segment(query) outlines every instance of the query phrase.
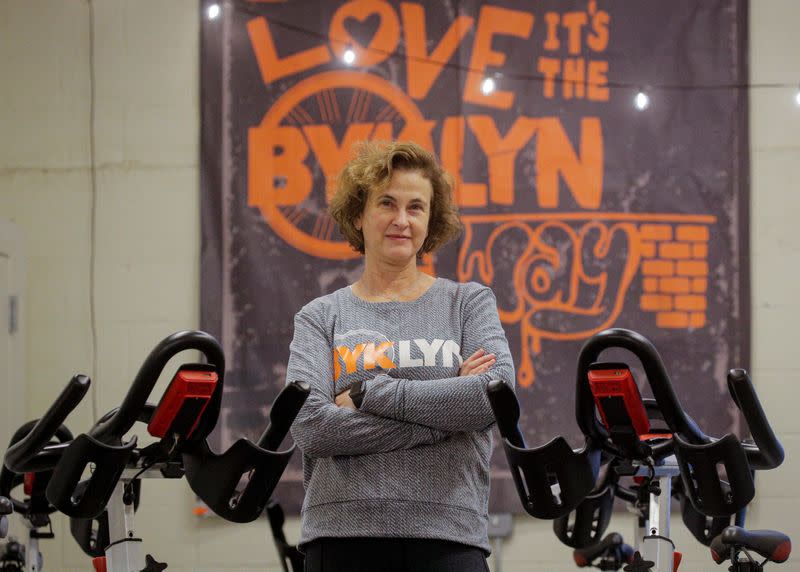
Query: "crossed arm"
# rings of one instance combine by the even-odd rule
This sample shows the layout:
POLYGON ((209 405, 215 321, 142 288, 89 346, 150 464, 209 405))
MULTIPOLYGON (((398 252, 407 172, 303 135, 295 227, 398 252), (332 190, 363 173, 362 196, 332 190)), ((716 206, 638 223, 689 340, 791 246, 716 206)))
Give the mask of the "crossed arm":
POLYGON ((384 418, 337 406, 334 402, 333 387, 333 370, 329 344, 319 324, 301 311, 295 318, 295 335, 290 347, 290 357, 287 369, 287 382, 301 380, 310 383, 311 391, 303 407, 296 417, 291 429, 292 437, 302 452, 311 457, 326 457, 346 455, 361 455, 410 448, 425 444, 432 444, 446 438, 448 434, 421 425, 384 418))
MULTIPOLYGON (((463 364, 457 377, 430 380, 400 379, 381 374, 365 382, 366 392, 360 411, 384 418, 414 423, 439 431, 450 432, 464 432, 485 430, 495 422, 486 392, 487 384, 494 379, 501 379, 513 387, 515 375, 511 354, 497 313, 495 297, 490 289, 484 288, 475 293, 466 303, 464 311, 462 351, 473 352, 463 364)), ((347 407, 349 399, 340 399, 347 407)))
POLYGON ((291 348, 286 381, 303 380, 311 384, 311 392, 292 427, 292 436, 304 454, 314 457, 371 454, 432 444, 446 439, 449 433, 482 430, 490 426, 494 421, 485 391, 488 382, 498 377, 513 385, 514 369, 507 343, 497 315, 495 298, 489 289, 482 289, 466 303, 462 351, 473 352, 462 365, 458 377, 433 380, 396 379, 382 373, 366 382, 367 393, 360 410, 355 409, 347 393, 334 396, 332 359, 318 359, 330 355, 331 347, 321 326, 302 311, 295 317, 295 333, 291 348))

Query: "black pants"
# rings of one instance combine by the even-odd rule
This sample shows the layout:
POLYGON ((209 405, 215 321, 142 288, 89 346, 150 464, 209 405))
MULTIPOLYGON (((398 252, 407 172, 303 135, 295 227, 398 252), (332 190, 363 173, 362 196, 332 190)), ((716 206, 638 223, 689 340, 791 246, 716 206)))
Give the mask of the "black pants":
POLYGON ((475 547, 452 542, 439 540, 394 538, 322 538, 309 543, 304 547, 305 557, 305 572, 489 572, 484 552, 475 547))

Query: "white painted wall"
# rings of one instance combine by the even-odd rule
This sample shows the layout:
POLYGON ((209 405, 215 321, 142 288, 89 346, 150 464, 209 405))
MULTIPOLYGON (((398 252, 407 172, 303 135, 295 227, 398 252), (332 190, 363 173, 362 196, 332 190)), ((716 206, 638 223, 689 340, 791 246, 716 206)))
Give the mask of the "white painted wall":
MULTIPOLYGON (((23 231, 28 255, 27 326, 27 416, 42 412, 73 372, 87 372, 96 381, 98 410, 104 412, 120 399, 143 357, 158 339, 173 331, 198 326, 199 17, 197 0, 95 0, 96 154, 96 246, 97 371, 93 371, 89 304, 91 192, 89 7, 85 0, 3 0, 0 11, 0 218, 13 219, 23 231)), ((789 456, 782 469, 762 476, 750 523, 753 527, 775 527, 798 538, 800 501, 792 484, 800 475, 800 421, 794 384, 800 375, 794 344, 800 309, 796 293, 800 275, 796 265, 800 242, 795 220, 800 212, 800 107, 794 104, 793 90, 764 89, 751 92, 752 174, 753 377, 789 456)), ((264 522, 239 527, 191 516, 193 497, 183 482, 147 482, 137 522, 148 547, 174 571, 279 570, 264 522)), ((751 66, 753 82, 800 82, 795 23, 800 20, 800 4, 794 0, 751 1, 751 66)), ((572 570, 570 550, 555 539, 547 524, 520 517, 504 553, 504 572, 572 570)), ((50 570, 87 570, 87 563, 72 542, 63 519, 56 518, 56 539, 43 543, 50 570)), ((686 553, 685 572, 715 569, 705 548, 689 540, 676 520, 674 535, 686 553)), ((69 422, 75 428, 87 426, 92 416, 88 398, 69 422)), ((289 538, 297 538, 297 520, 287 524, 289 538)), ((795 557, 780 570, 800 570, 795 557)), ((611 524, 627 534, 629 521, 611 524)))

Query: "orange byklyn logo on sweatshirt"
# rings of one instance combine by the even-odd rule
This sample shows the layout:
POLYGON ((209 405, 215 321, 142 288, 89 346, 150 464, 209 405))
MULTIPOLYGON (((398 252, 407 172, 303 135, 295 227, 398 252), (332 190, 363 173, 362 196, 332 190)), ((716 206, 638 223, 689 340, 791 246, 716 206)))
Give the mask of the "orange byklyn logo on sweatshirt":
POLYGON ((453 340, 434 339, 429 341, 425 339, 359 343, 352 346, 344 345, 336 345, 333 350, 334 380, 338 380, 342 373, 349 374, 379 368, 385 370, 409 367, 460 367, 463 362, 460 352, 460 346, 453 340))

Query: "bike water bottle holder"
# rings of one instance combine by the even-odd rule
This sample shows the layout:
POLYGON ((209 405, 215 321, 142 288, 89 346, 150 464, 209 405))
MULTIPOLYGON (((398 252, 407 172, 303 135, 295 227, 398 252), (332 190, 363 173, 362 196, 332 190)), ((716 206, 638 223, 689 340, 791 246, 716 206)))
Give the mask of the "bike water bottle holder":
POLYGON ((716 442, 697 445, 690 444, 682 440, 676 433, 673 437, 675 455, 678 461, 685 491, 695 509, 702 514, 711 517, 724 517, 732 515, 748 505, 755 495, 754 481, 744 449, 736 436, 729 434, 716 442), (719 475, 719 466, 724 466, 727 481, 722 480, 719 475))
POLYGON ((553 530, 558 539, 567 546, 574 548, 584 548, 600 541, 608 526, 613 512, 615 493, 615 486, 610 484, 603 487, 599 491, 590 493, 571 513, 555 519, 553 523, 553 530))
POLYGON ((252 522, 259 517, 293 454, 295 446, 280 452, 266 450, 245 439, 239 439, 225 453, 218 455, 210 451, 206 443, 193 444, 184 451, 183 456, 186 478, 191 488, 213 512, 229 521, 240 523, 252 522), (238 486, 243 476, 247 482, 242 490, 238 490, 238 486))
POLYGON ((506 455, 519 496, 526 511, 534 517, 542 519, 555 519, 568 514, 580 504, 594 488, 600 464, 600 451, 590 447, 588 441, 582 450, 574 451, 560 435, 541 447, 529 449, 516 447, 507 440, 503 439, 506 455))
POLYGON ((136 437, 132 437, 129 442, 120 446, 114 446, 103 443, 88 434, 80 434, 64 452, 60 461, 55 468, 46 492, 47 499, 61 512, 73 518, 95 518, 103 512, 124 469, 136 445, 136 437), (84 468, 91 463, 94 467, 90 477, 84 481, 80 481, 84 468))

